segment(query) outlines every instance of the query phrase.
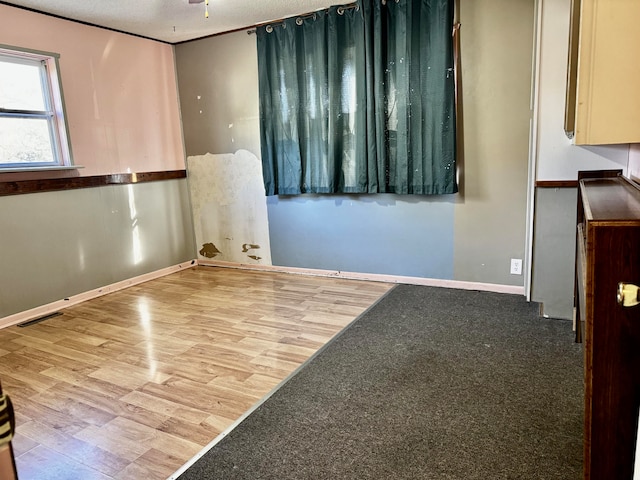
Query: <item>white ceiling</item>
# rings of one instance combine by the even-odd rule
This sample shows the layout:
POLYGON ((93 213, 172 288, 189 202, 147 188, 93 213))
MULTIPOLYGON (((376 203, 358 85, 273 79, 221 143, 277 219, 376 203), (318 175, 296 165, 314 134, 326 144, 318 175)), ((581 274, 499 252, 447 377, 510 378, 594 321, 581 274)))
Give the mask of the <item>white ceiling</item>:
POLYGON ((209 17, 205 19, 205 4, 190 4, 188 0, 13 0, 0 3, 19 6, 65 18, 79 21, 170 43, 175 43, 239 29, 274 20, 322 9, 335 4, 346 3, 339 0, 209 0, 209 17))

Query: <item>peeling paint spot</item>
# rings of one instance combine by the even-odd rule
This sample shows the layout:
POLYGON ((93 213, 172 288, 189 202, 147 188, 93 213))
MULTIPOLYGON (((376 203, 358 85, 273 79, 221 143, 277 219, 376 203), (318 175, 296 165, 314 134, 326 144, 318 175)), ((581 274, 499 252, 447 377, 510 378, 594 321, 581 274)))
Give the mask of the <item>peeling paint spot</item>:
POLYGON ((253 249, 259 249, 261 245, 253 244, 244 243, 242 247, 242 252, 245 253, 253 249))
POLYGON ((202 248, 199 252, 199 254, 207 258, 213 258, 222 252, 218 250, 216 246, 212 243, 206 243, 204 244, 203 244, 202 248))
POLYGON ((256 260, 261 260, 259 259, 263 258, 255 255, 248 255, 248 259, 249 258, 256 260))

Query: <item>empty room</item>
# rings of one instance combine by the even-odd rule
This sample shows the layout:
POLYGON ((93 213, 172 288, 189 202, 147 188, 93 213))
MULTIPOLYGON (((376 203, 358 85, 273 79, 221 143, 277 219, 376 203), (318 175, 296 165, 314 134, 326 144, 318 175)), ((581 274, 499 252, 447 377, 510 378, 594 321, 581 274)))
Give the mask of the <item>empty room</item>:
POLYGON ((640 397, 640 76, 639 3, 590 0, 358 0, 347 4, 323 0, 150 0, 144 1, 0 0, 0 480, 217 479, 640 479, 636 451, 640 397))

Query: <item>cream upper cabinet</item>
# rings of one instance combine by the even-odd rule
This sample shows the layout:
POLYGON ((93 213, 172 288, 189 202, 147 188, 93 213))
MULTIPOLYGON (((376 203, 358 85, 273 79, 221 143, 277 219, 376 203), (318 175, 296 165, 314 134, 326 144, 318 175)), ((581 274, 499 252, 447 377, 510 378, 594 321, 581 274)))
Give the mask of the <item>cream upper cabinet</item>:
POLYGON ((640 143, 640 0, 573 0, 571 27, 565 130, 577 145, 640 143))

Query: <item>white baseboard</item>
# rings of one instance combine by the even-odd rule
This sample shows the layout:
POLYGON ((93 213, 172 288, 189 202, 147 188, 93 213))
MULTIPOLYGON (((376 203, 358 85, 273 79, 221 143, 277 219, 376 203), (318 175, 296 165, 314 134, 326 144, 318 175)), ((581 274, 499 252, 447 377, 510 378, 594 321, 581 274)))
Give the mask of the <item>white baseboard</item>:
POLYGON ((316 269, 255 264, 249 264, 198 259, 197 264, 203 266, 208 266, 287 273, 303 275, 319 276, 382 282, 387 283, 396 283, 442 287, 469 290, 476 290, 521 295, 525 295, 525 287, 497 284, 450 280, 436 279, 417 277, 337 271, 316 269))
POLYGON ((14 314, 0 319, 0 329, 48 315, 70 306, 135 285, 171 274, 183 269, 192 267, 196 265, 229 268, 277 272, 304 275, 330 277, 390 283, 397 283, 495 292, 521 295, 525 295, 525 286, 515 286, 485 283, 425 278, 417 277, 337 271, 256 264, 248 264, 229 262, 205 260, 193 260, 125 280, 66 298, 25 311, 14 314))
POLYGON ((25 311, 14 314, 0 319, 0 329, 48 315, 70 306, 111 293, 119 290, 174 273, 180 270, 193 267, 197 265, 197 260, 192 260, 158 270, 102 287, 75 295, 44 305, 25 311))

